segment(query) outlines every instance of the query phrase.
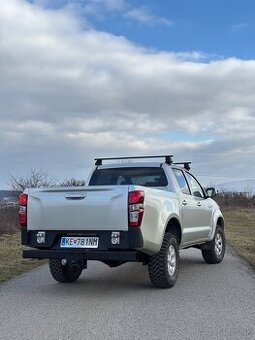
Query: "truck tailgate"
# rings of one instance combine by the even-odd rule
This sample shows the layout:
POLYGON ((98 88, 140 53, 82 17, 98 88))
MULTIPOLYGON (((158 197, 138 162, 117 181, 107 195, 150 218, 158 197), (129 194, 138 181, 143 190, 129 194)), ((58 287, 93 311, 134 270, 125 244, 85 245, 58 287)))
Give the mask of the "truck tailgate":
POLYGON ((127 210, 128 202, 128 186, 118 186, 96 186, 74 187, 65 187, 41 189, 28 189, 28 224, 27 229, 30 230, 128 230, 128 214, 127 210))

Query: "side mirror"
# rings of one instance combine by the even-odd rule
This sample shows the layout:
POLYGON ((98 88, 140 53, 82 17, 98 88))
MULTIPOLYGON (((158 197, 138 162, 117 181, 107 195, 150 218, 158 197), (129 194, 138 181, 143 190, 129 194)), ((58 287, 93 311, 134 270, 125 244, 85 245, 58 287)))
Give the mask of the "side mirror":
POLYGON ((206 191, 207 197, 210 197, 211 198, 216 196, 216 192, 215 188, 207 188, 206 191))

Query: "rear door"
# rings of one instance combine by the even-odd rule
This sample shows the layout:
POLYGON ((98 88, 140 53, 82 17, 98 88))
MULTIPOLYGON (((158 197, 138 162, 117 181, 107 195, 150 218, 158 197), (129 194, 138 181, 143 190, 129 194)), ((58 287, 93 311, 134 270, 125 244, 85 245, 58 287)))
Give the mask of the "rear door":
POLYGON ((180 191, 180 208, 182 220, 183 234, 182 245, 187 245, 196 243, 207 239, 210 231, 209 212, 204 210, 202 206, 205 200, 202 188, 198 185, 201 191, 201 197, 197 197, 198 193, 195 192, 199 190, 193 185, 192 187, 188 177, 189 173, 185 176, 183 171, 180 169, 174 169, 173 167, 173 171, 177 180, 180 191))
POLYGON ((197 217, 196 217, 198 229, 196 233, 196 238, 199 239, 208 239, 211 230, 212 216, 212 211, 213 213, 212 207, 209 201, 206 197, 204 191, 202 187, 196 178, 192 175, 189 172, 185 171, 185 176, 187 179, 190 190, 195 203, 195 209, 197 217))

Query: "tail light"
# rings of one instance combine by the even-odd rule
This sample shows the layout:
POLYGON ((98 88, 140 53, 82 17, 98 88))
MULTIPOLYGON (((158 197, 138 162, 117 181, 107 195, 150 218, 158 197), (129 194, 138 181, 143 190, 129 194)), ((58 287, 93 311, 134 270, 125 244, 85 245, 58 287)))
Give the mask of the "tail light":
POLYGON ((27 227, 27 194, 22 193, 19 197, 19 203, 20 207, 19 214, 19 225, 22 227, 27 227))
POLYGON ((132 227, 140 227, 142 222, 144 211, 144 191, 138 190, 130 192, 129 191, 128 200, 128 206, 129 222, 129 226, 132 227))

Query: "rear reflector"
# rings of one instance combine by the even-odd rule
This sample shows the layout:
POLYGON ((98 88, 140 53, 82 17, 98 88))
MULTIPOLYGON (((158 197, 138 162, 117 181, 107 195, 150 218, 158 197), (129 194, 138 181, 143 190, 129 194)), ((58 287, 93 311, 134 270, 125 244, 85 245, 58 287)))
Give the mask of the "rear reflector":
POLYGON ((19 212, 19 225, 22 227, 27 227, 27 217, 26 213, 19 212))

